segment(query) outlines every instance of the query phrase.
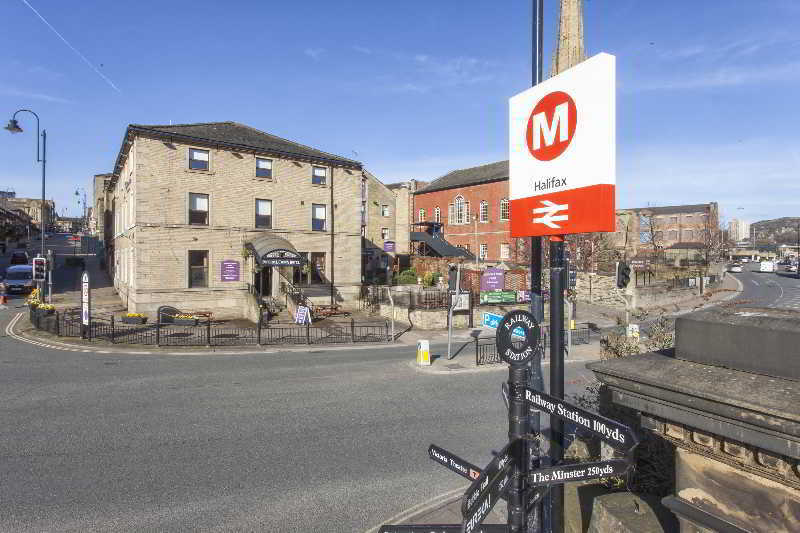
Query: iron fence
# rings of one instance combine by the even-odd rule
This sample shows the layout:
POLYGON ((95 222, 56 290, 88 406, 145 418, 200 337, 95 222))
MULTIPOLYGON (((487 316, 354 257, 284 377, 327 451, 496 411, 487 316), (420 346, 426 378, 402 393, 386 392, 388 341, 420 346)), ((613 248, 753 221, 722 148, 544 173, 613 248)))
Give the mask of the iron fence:
POLYGON ((32 308, 29 312, 30 323, 36 328, 61 337, 71 337, 103 340, 113 344, 127 344, 169 346, 231 346, 301 344, 331 344, 392 341, 388 320, 377 323, 359 323, 355 321, 323 322, 316 325, 306 324, 259 322, 256 327, 231 327, 207 322, 192 326, 183 326, 162 323, 148 324, 128 324, 115 319, 112 315, 94 314, 87 329, 82 326, 80 312, 73 309, 48 314, 32 308))
MULTIPOLYGON (((497 364, 502 362, 496 348, 495 338, 483 338, 477 337, 474 342, 475 348, 476 365, 479 366, 491 364, 497 364)), ((587 344, 591 341, 589 325, 579 325, 574 329, 571 330, 571 339, 573 345, 582 344, 587 344)), ((549 329, 543 328, 540 335, 539 348, 543 359, 549 359, 549 348, 550 344, 549 329)), ((567 330, 561 330, 566 344, 567 330)), ((519 348, 523 342, 514 343, 515 347, 519 348)))

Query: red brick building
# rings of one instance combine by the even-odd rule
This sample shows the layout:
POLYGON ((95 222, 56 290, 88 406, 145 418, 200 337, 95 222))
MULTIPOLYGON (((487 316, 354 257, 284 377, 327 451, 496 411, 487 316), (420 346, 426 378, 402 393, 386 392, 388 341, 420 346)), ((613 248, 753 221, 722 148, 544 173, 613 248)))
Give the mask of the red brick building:
POLYGON ((443 222, 443 237, 452 244, 466 249, 484 261, 493 262, 506 261, 515 263, 522 250, 517 250, 517 239, 512 239, 510 235, 508 198, 509 194, 509 181, 508 160, 485 165, 453 171, 435 180, 414 194, 413 221, 443 222))

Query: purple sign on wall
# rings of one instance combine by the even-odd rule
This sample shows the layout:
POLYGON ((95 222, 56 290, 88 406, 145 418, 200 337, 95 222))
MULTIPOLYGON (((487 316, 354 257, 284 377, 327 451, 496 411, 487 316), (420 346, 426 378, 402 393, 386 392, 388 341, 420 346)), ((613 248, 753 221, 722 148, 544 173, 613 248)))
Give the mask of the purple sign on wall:
POLYGON ((395 250, 395 242, 393 241, 385 241, 384 244, 383 250, 386 252, 394 252, 395 250))
POLYGON ((221 281, 225 282, 230 281, 240 281, 240 262, 232 260, 225 260, 221 262, 221 281))
POLYGON ((505 271, 497 268, 489 268, 481 275, 480 290, 483 291, 500 290, 504 289, 504 277, 505 271))

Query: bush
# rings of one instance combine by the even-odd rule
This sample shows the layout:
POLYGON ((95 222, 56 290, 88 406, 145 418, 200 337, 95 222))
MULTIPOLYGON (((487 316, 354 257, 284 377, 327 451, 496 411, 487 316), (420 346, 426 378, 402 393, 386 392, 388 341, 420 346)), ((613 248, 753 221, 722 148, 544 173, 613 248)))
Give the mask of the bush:
POLYGON ((423 277, 423 286, 427 287, 431 287, 435 286, 439 279, 440 274, 435 272, 428 272, 423 277))
POLYGON ((416 271, 413 269, 406 269, 400 273, 397 279, 397 284, 416 284, 418 276, 416 271))

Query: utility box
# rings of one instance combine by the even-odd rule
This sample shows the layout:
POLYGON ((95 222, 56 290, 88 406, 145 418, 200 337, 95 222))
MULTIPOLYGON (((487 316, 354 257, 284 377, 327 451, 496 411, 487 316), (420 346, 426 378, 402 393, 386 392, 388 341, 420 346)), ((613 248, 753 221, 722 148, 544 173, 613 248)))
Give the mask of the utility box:
POLYGON ((430 366, 431 364, 429 341, 427 340, 419 340, 417 344, 417 354, 416 361, 418 365, 425 366, 430 366))

